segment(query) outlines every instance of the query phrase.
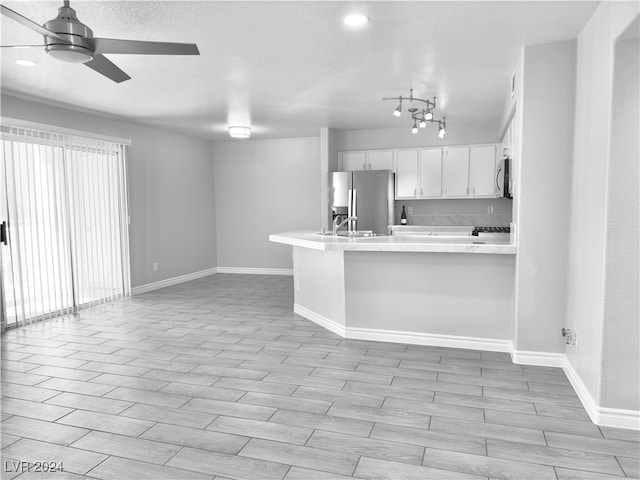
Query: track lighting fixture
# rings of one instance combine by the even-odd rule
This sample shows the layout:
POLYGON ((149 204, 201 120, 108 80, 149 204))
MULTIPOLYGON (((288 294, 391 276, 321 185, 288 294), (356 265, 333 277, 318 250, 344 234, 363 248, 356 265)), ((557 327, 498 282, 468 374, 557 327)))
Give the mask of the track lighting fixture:
POLYGON ((438 137, 442 139, 445 136, 446 132, 446 116, 445 118, 444 116, 442 121, 438 121, 439 130, 438 137))
POLYGON ((395 117, 400 117, 402 112, 402 97, 400 97, 400 102, 398 106, 396 108, 393 113, 395 117))
POLYGON ((398 100, 399 104, 393 112, 394 116, 399 117, 402 112, 402 101, 408 101, 411 106, 407 109, 411 116, 412 121, 413 119, 412 133, 418 133, 418 128, 425 128, 428 122, 431 123, 436 123, 438 126, 438 137, 443 139, 446 132, 446 126, 444 118, 440 120, 434 118, 433 112, 436 108, 436 96, 431 100, 418 98, 413 96, 413 89, 410 89, 410 93, 409 97, 405 97, 401 96, 397 97, 386 97, 381 100, 398 100), (420 109, 413 106, 414 102, 419 102, 426 105, 425 107, 420 109))

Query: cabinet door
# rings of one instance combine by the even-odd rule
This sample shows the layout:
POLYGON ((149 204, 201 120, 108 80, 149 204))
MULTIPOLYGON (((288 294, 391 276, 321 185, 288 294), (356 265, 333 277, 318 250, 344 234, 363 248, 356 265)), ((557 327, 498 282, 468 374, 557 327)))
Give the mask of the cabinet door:
POLYGON ((449 197, 457 197, 468 196, 469 149, 469 147, 448 147, 445 151, 445 155, 443 159, 443 195, 449 197))
POLYGON ((417 196, 418 182, 418 149, 414 150, 398 150, 396 154, 397 161, 396 168, 396 198, 414 198, 417 196))
POLYGON ((480 146, 470 146, 469 174, 469 192, 471 196, 495 196, 494 180, 496 157, 496 147, 493 145, 484 145, 480 146))
POLYGON ((438 197, 442 196, 442 149, 438 148, 436 149, 423 149, 420 153, 420 188, 419 197, 438 197))
POLYGON ((347 171, 366 170, 366 152, 362 151, 346 151, 342 153, 342 171, 347 171))
POLYGON ((368 169, 373 170, 393 170, 393 150, 382 150, 378 151, 367 151, 367 159, 368 169))

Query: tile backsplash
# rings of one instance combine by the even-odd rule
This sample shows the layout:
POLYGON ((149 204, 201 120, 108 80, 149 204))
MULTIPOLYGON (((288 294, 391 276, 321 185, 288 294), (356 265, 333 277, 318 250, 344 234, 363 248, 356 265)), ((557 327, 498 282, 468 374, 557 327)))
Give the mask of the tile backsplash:
POLYGON ((432 226, 434 225, 443 226, 509 226, 512 220, 512 214, 414 214, 407 217, 409 225, 432 226))

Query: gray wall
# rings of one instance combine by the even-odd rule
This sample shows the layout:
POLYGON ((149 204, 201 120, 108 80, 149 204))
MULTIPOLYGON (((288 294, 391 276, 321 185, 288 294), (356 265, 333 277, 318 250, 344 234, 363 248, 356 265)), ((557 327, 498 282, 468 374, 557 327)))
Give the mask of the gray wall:
POLYGON ((516 261, 516 288, 515 292, 516 326, 514 342, 516 350, 559 353, 565 351, 560 331, 565 321, 566 305, 566 260, 568 253, 568 233, 574 106, 575 64, 576 46, 574 40, 527 47, 524 48, 523 81, 522 88, 518 93, 518 114, 522 127, 519 173, 516 194, 518 250, 516 261))
POLYGON ((458 127, 453 119, 447 122, 447 133, 444 139, 438 138, 436 127, 430 125, 413 135, 410 130, 411 124, 406 118, 401 118, 398 122, 406 122, 406 128, 398 128, 363 130, 335 131, 335 147, 337 151, 348 150, 437 146, 494 143, 498 143, 501 138, 500 132, 495 129, 485 125, 478 125, 472 129, 462 126, 458 127))
MULTIPOLYGON (((620 301, 607 286, 608 281, 618 281, 615 276, 609 279, 611 268, 620 262, 637 263, 637 255, 633 256, 633 241, 637 252, 637 238, 626 237, 620 250, 616 252, 607 234, 608 228, 618 223, 619 208, 627 208, 629 221, 638 220, 636 199, 634 215, 632 198, 621 200, 616 193, 617 185, 608 186, 608 177, 619 178, 624 175, 638 187, 637 161, 629 156, 624 159, 620 158, 616 137, 612 137, 612 112, 617 113, 612 97, 614 81, 614 56, 616 39, 637 16, 640 9, 636 2, 602 2, 577 39, 577 59, 575 127, 571 206, 570 241, 568 264, 567 320, 570 326, 578 331, 578 349, 567 349, 568 359, 596 404, 602 407, 639 410, 637 398, 625 396, 626 387, 638 393, 639 387, 638 361, 627 363, 640 348, 638 336, 638 312, 616 307, 615 302, 620 301), (606 362, 608 375, 616 365, 620 368, 612 378, 604 379, 606 362), (619 312, 626 312, 625 316, 614 321, 615 329, 610 331, 608 321, 613 321, 619 312), (625 358, 623 350, 628 350, 630 358, 625 358), (607 211, 608 204, 614 209, 607 211)), ((639 291, 636 274, 635 295, 639 291)), ((637 128, 632 135, 638 136, 637 128)), ((623 183, 625 189, 629 184, 623 183)))
POLYGON ((640 284, 640 270, 638 260, 640 256, 640 204, 638 180, 640 176, 639 108, 640 102, 639 87, 640 83, 639 66, 640 53, 639 39, 618 41, 615 48, 610 155, 608 181, 607 212, 606 257, 601 401, 603 405, 636 410, 640 409, 640 351, 638 343, 640 336, 639 308, 640 284))
POLYGON ((213 170, 211 159, 211 143, 121 119, 69 109, 6 95, 1 95, 2 116, 62 127, 133 139, 128 151, 129 196, 131 217, 130 234, 132 287, 139 286, 215 267, 216 235, 216 222, 214 209, 213 170), (155 261, 159 263, 159 271, 153 272, 152 265, 155 261))
POLYGON ((215 204, 217 227, 217 263, 219 267, 244 268, 265 268, 292 269, 291 247, 269 242, 268 234, 301 229, 321 229, 320 187, 320 137, 283 139, 216 142, 213 146, 213 161, 215 176, 215 204))

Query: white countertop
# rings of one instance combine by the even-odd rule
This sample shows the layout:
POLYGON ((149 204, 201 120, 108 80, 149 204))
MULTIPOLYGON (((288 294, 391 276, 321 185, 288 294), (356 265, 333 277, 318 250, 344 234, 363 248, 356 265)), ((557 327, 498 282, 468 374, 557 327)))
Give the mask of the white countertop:
POLYGON ((417 252, 501 254, 516 254, 516 246, 511 244, 507 238, 503 241, 497 240, 485 240, 481 238, 470 236, 466 237, 458 236, 447 237, 443 236, 431 237, 401 236, 350 237, 327 235, 321 235, 316 231, 291 231, 270 235, 269 240, 273 242, 318 250, 346 251, 417 252))

